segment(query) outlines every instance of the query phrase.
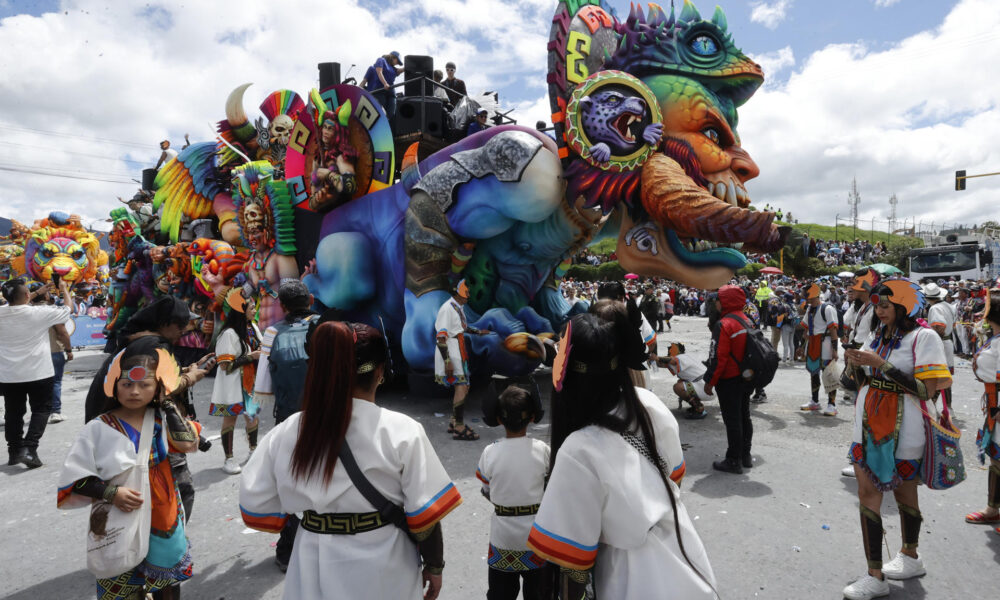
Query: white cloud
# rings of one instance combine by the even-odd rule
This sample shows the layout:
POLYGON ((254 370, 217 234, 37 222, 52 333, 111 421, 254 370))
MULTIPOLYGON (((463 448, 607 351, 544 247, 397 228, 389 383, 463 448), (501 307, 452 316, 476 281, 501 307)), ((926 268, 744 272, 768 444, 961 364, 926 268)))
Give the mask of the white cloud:
POLYGON ((876 7, 881 8, 889 7, 898 3, 901 0, 874 0, 876 7))
POLYGON ((775 80, 777 74, 795 65, 795 59, 793 50, 789 45, 776 51, 760 54, 751 54, 749 57, 762 67, 765 75, 765 84, 769 84, 775 80))
POLYGON ((0 215, 30 222, 57 208, 75 210, 88 222, 106 218, 109 210, 119 205, 115 196, 131 197, 143 166, 153 166, 159 156, 158 141, 169 137, 178 148, 187 132, 193 142, 213 139, 210 125, 224 118, 224 103, 230 91, 244 82, 255 82, 244 98, 249 117, 258 116, 257 106, 272 90, 288 88, 304 96, 318 84, 317 62, 340 61, 344 76, 352 63, 358 80, 376 57, 391 50, 434 56, 437 69, 453 59, 470 92, 500 90, 502 106, 524 108, 513 115, 531 126, 549 111, 536 98, 545 92, 546 46, 553 7, 548 1, 424 0, 386 4, 370 10, 356 0, 297 0, 290 5, 264 0, 137 4, 115 1, 98 7, 82 0, 64 0, 58 11, 37 17, 20 15, 0 20, 0 98, 0 215), (23 169, 89 178, 79 179, 24 173, 23 169), (126 146, 106 140, 131 142, 126 146))
POLYGON ((775 29, 780 23, 786 19, 787 13, 794 0, 777 0, 773 2, 767 2, 760 0, 750 3, 751 9, 750 21, 761 24, 770 29, 775 29))
POLYGON ((954 170, 965 169, 971 174, 996 171, 1000 158, 1000 81, 976 75, 992 71, 1000 17, 991 0, 965 0, 959 3, 937 29, 917 34, 884 51, 873 51, 862 44, 831 45, 809 56, 784 84, 764 88, 740 110, 741 138, 761 169, 761 175, 748 186, 755 201, 790 210, 801 220, 832 224, 834 215, 847 213, 846 194, 855 175, 862 190, 861 216, 885 218, 889 210, 888 198, 894 191, 899 199, 898 218, 912 217, 925 222, 974 223, 995 215, 995 191, 1000 181, 993 179, 970 180, 968 191, 954 192, 954 170))

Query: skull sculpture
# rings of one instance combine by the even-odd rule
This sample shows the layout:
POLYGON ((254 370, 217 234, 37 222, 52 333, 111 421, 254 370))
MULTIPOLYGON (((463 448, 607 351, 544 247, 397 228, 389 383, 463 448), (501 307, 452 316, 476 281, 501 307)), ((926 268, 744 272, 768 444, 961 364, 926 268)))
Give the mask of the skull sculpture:
POLYGON ((294 122, 292 118, 284 114, 280 114, 271 121, 269 128, 270 140, 271 144, 276 144, 282 146, 287 146, 289 141, 294 122))

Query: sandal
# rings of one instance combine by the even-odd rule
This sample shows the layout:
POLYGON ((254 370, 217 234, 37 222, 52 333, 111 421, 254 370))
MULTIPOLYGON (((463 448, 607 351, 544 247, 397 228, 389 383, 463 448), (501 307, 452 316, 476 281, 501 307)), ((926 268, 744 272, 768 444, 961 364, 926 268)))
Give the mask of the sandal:
POLYGON ((474 441, 480 439, 480 436, 472 428, 464 424, 462 429, 456 429, 452 439, 460 441, 474 441))
POLYGON ((987 516, 985 513, 978 511, 965 515, 965 522, 973 524, 993 524, 1000 523, 1000 514, 992 517, 987 516))
POLYGON ((446 432, 450 434, 453 434, 457 432, 455 420, 456 419, 452 418, 449 421, 448 427, 446 432))

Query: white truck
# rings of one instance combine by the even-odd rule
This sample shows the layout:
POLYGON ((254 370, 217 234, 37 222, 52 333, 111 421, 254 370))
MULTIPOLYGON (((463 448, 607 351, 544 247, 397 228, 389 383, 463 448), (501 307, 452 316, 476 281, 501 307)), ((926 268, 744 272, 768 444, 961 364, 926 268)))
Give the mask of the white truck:
POLYGON ((994 264, 994 256, 1000 257, 1000 233, 993 230, 980 231, 962 230, 942 231, 938 236, 928 236, 924 238, 926 246, 922 248, 914 248, 909 251, 909 276, 912 281, 919 281, 957 278, 963 280, 996 279, 1000 273, 1000 264, 994 264))

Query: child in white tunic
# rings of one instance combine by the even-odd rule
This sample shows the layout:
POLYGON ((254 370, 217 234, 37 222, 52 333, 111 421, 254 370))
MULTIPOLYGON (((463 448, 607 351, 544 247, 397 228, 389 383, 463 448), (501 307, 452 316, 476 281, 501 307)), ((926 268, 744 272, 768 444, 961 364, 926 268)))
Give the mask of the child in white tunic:
POLYGON ((488 600, 516 600, 522 579, 524 585, 523 596, 525 600, 542 600, 547 589, 545 560, 528 549, 526 544, 529 532, 543 495, 550 461, 549 446, 540 440, 526 437, 527 424, 535 419, 534 405, 529 392, 512 385, 500 395, 497 408, 497 418, 506 430, 506 437, 491 444, 484 449, 479 461, 476 476, 482 483, 482 493, 494 505, 488 554, 489 578, 488 600))
POLYGON ((628 337, 636 335, 622 309, 617 311, 613 324, 590 314, 573 317, 559 345, 559 355, 553 368, 552 437, 554 464, 548 486, 528 539, 528 548, 561 567, 560 586, 576 599, 591 572, 598 598, 625 600, 671 597, 690 599, 715 598, 713 573, 704 547, 680 499, 678 486, 685 470, 676 420, 651 391, 631 386, 625 366, 635 359, 627 355, 635 345, 628 337))
POLYGON ((434 451, 421 425, 410 417, 375 406, 374 395, 385 368, 386 344, 380 333, 367 325, 330 322, 318 326, 309 347, 310 363, 303 395, 303 408, 266 434, 242 473, 240 507, 244 523, 257 530, 280 533, 289 514, 302 513, 302 521, 287 570, 283 597, 288 600, 332 598, 362 598, 374 600, 418 600, 423 598, 422 581, 430 585, 429 591, 440 589, 444 553, 439 521, 461 503, 461 498, 434 451), (330 464, 329 456, 337 456, 343 444, 348 446, 365 478, 382 496, 405 512, 407 532, 383 518, 359 490, 339 459, 330 464), (420 540, 418 549, 410 535, 420 540), (346 432, 338 440, 337 431, 346 432))

